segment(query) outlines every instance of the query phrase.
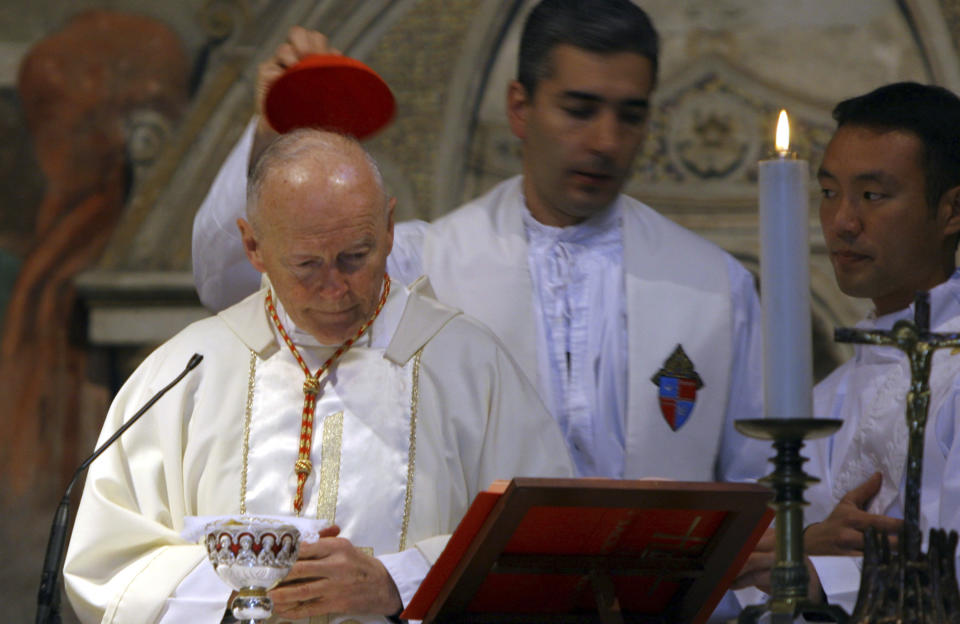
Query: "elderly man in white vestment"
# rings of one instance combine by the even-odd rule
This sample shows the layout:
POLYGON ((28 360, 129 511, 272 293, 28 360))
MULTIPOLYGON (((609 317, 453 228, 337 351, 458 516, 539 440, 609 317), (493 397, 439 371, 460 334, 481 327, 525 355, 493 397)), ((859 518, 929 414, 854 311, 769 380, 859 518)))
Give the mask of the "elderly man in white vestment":
POLYGON ((333 613, 348 614, 351 620, 379 621, 400 611, 428 570, 430 554, 454 528, 476 494, 496 479, 518 476, 572 476, 572 467, 561 434, 526 378, 498 340, 478 323, 425 295, 430 287, 422 281, 410 289, 390 280, 384 266, 393 241, 393 200, 386 197, 375 164, 354 140, 317 130, 301 130, 272 144, 250 180, 248 218, 238 222, 250 262, 268 277, 268 286, 214 317, 195 323, 150 355, 120 391, 107 417, 102 438, 118 428, 156 389, 170 380, 194 351, 205 356, 200 368, 164 398, 91 467, 65 564, 66 587, 76 611, 84 622, 221 622, 230 591, 215 575, 202 546, 181 539, 184 517, 248 513, 324 518, 335 525, 314 542, 302 544, 299 559, 285 581, 271 593, 278 617, 292 620, 333 613))
MULTIPOLYGON (((827 148, 817 176, 822 188, 820 220, 838 284, 847 295, 871 299, 874 309, 858 328, 889 330, 900 319, 914 319, 913 300, 917 291, 930 291, 932 331, 960 333, 960 274, 956 269, 955 253, 960 232, 960 98, 943 88, 899 82, 839 103, 833 111, 838 127, 827 148)), ((855 355, 814 388, 815 416, 844 420, 841 430, 834 436, 808 444, 808 472, 822 480, 806 492, 811 505, 806 515, 805 547, 828 599, 851 612, 859 585, 859 567, 852 558, 862 554, 864 529, 871 525, 895 538, 903 515, 907 437, 905 403, 911 377, 908 358, 897 348, 856 345, 855 355)), ((960 360, 945 349, 934 353, 921 492, 921 530, 926 534, 933 527, 960 530, 960 360)), ((767 570, 756 553, 747 568, 752 581, 760 580, 767 570)), ((763 553, 767 566, 772 560, 772 552, 763 553)))
MULTIPOLYGON (((745 439, 733 429, 733 419, 760 417, 759 311, 752 277, 733 257, 621 192, 643 141, 657 69, 658 36, 646 14, 629 0, 544 0, 528 16, 520 44, 518 76, 508 87, 507 108, 512 131, 522 142, 523 175, 501 183, 484 196, 432 223, 399 223, 396 244, 388 262, 391 274, 406 281, 427 274, 440 300, 479 318, 503 341, 536 387, 561 427, 579 475, 631 478, 655 476, 692 480, 746 480, 767 472, 768 444, 745 439)), ((262 118, 253 123, 222 169, 194 222, 194 275, 203 302, 215 309, 255 289, 258 278, 244 265, 239 237, 233 223, 243 204, 234 187, 272 131, 262 118)), ((296 27, 261 70, 257 92, 261 95, 282 70, 310 52, 331 51, 322 35, 296 27)))

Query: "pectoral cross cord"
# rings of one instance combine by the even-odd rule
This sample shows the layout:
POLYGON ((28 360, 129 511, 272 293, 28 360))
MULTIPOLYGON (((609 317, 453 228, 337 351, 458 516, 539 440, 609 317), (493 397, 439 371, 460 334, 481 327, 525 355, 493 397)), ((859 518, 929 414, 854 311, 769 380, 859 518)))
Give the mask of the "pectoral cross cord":
POLYGON ((304 397, 301 421, 298 456, 293 467, 297 477, 297 487, 293 505, 298 515, 302 513, 305 483, 313 468, 310 458, 313 438, 313 424, 316 405, 316 398, 320 390, 320 379, 330 368, 368 329, 379 315, 389 294, 391 282, 389 275, 385 274, 381 296, 373 314, 359 329, 357 333, 338 347, 336 351, 312 374, 309 368, 281 323, 272 299, 272 292, 268 292, 265 302, 267 311, 281 336, 306 376, 303 387, 304 397))

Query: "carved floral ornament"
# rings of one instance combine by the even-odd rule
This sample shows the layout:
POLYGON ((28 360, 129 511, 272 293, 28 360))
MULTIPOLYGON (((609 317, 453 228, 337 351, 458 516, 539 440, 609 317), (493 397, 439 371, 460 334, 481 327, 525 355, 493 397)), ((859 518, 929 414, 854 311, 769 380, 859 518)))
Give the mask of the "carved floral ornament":
POLYGON ((835 127, 828 106, 798 101, 795 95, 774 89, 717 57, 693 63, 670 79, 655 93, 647 143, 638 159, 631 183, 669 201, 671 197, 683 200, 690 197, 689 182, 701 182, 720 188, 725 199, 739 199, 748 204, 756 203, 757 161, 774 153, 773 138, 778 109, 789 108, 796 138, 793 148, 803 158, 817 163, 835 127))

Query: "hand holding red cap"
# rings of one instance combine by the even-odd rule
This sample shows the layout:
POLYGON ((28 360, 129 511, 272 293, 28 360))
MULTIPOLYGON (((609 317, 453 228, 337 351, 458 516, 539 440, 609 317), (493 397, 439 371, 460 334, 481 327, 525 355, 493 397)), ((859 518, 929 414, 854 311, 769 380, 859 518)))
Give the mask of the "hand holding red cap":
POLYGON ((263 105, 263 112, 267 120, 276 131, 283 133, 298 127, 315 126, 337 131, 362 139, 382 129, 392 118, 395 112, 395 100, 389 88, 380 76, 362 62, 337 54, 316 54, 306 56, 285 70, 268 88, 263 105))

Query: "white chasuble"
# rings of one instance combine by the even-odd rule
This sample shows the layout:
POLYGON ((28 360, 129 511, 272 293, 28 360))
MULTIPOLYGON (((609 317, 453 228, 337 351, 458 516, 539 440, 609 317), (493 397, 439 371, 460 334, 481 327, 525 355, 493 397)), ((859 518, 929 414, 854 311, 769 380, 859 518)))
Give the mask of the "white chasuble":
MULTIPOLYGON (((80 621, 131 624, 143 622, 218 624, 223 616, 230 591, 207 562, 204 548, 181 535, 188 517, 248 513, 294 516, 295 476, 302 414, 304 373, 283 343, 279 343, 264 308, 265 289, 218 315, 193 324, 150 355, 120 390, 104 423, 101 441, 114 432, 197 352, 205 360, 91 466, 66 556, 65 587, 80 621)), ((570 476, 572 472, 560 432, 513 360, 484 327, 414 289, 394 288, 368 335, 344 354, 320 385, 312 436, 310 477, 305 484, 303 518, 321 517, 336 523, 355 547, 369 549, 388 570, 405 602, 411 597, 429 565, 419 547, 451 533, 476 494, 495 480, 520 476, 570 476)), ((329 354, 320 346, 304 346, 300 353, 314 372, 329 354)), ((311 618, 311 622, 384 621, 383 616, 354 615, 311 618)))
MULTIPOLYGON (((312 470, 305 484, 302 516, 322 518, 341 527, 341 535, 361 547, 371 548, 375 555, 402 550, 404 523, 407 513, 408 483, 411 478, 415 427, 411 407, 413 368, 420 363, 416 357, 401 367, 384 359, 382 349, 355 347, 343 355, 328 377, 323 377, 316 403, 311 454, 312 470)), ((296 487, 294 464, 297 458, 302 415, 304 373, 288 350, 281 350, 255 367, 244 466, 246 489, 241 494, 247 514, 295 513, 293 503, 296 487)))
MULTIPOLYGON (((621 194, 616 208, 622 214, 623 274, 627 316, 627 396, 624 428, 626 446, 622 472, 605 476, 632 478, 656 476, 689 480, 713 480, 723 437, 732 433, 726 426, 733 360, 733 328, 730 280, 726 252, 686 231, 637 201, 621 194), (684 349, 704 384, 696 393, 696 404, 688 423, 673 430, 661 412, 657 384, 651 381, 679 345, 684 349)), ((440 301, 463 309, 483 322, 508 346, 511 354, 545 397, 550 395, 549 381, 543 378, 538 349, 533 287, 528 264, 528 249, 522 218, 525 209, 520 176, 503 182, 484 196, 433 223, 424 234, 423 265, 440 301)), ((765 468, 760 459, 746 477, 760 476, 765 468)))

